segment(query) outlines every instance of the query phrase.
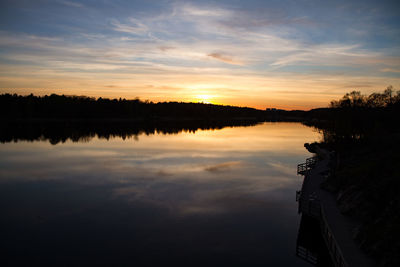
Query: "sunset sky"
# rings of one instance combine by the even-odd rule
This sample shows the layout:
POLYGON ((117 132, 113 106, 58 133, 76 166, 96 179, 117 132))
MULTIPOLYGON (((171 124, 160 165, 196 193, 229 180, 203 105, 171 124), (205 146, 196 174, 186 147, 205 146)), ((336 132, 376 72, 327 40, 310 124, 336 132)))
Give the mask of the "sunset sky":
POLYGON ((396 90, 400 90, 400 1, 320 1, 304 0, 256 1, 252 0, 198 1, 69 0, 0 0, 0 93, 33 93, 39 95, 52 93, 124 98, 137 98, 154 101, 189 101, 263 108, 305 109, 327 106, 330 100, 339 98, 345 93, 356 89, 366 94, 384 89, 392 84, 396 90))

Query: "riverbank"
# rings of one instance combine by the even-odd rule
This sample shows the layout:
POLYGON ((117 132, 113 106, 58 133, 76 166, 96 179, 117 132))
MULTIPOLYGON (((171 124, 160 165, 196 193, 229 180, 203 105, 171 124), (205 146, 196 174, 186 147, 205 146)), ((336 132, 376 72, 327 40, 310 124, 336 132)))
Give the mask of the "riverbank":
POLYGON ((352 231, 358 224, 351 218, 342 214, 337 204, 335 195, 323 189, 320 185, 324 184, 331 172, 332 160, 334 160, 334 153, 328 151, 317 146, 313 146, 319 159, 315 162, 310 170, 306 172, 303 183, 299 199, 299 210, 302 214, 316 219, 319 223, 320 230, 332 260, 333 266, 343 266, 347 267, 356 266, 371 267, 375 265, 372 259, 361 250, 357 244, 352 238, 352 231))
MULTIPOLYGON (((396 166, 400 161, 399 148, 400 139, 398 134, 388 134, 382 138, 377 136, 351 143, 335 143, 325 142, 318 145, 335 151, 336 156, 330 164, 331 174, 321 186, 335 196, 340 212, 355 222, 352 230, 353 236, 359 247, 378 262, 377 266, 387 267, 392 266, 400 266, 400 258, 399 254, 400 248, 400 174, 399 170, 396 166)), ((315 152, 316 145, 311 145, 311 150, 315 152)))

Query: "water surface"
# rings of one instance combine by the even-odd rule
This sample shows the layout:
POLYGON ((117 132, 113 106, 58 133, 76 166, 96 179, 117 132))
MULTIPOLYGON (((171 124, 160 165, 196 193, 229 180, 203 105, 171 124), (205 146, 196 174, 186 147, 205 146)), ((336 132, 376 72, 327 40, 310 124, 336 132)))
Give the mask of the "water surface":
POLYGON ((6 264, 32 263, 50 265, 91 264, 153 266, 165 265, 206 266, 308 266, 295 256, 297 230, 300 222, 294 192, 300 188, 302 180, 296 174, 296 165, 311 155, 303 148, 303 143, 319 140, 319 133, 298 123, 265 123, 256 126, 228 128, 171 134, 143 134, 126 139, 120 137, 108 139, 95 137, 83 142, 68 141, 54 145, 47 141, 23 141, 0 144, 0 174, 1 250, 6 264))

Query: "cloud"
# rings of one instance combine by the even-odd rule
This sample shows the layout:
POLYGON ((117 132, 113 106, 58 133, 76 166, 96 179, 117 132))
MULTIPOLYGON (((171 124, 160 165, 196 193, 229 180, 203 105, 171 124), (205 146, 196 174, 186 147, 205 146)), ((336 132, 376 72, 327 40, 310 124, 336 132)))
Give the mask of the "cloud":
POLYGON ((266 9, 264 8, 260 10, 236 10, 231 16, 227 16, 222 19, 218 21, 219 25, 235 30, 239 29, 249 31, 256 31, 259 29, 270 27, 280 27, 282 26, 287 27, 293 25, 300 26, 304 25, 305 26, 316 25, 310 18, 306 16, 296 17, 291 17, 283 10, 266 9))
POLYGON ((396 73, 400 73, 400 69, 386 68, 379 70, 382 72, 389 72, 396 73))
POLYGON ((83 4, 71 1, 63 0, 58 0, 57 2, 66 6, 78 8, 81 8, 85 6, 83 4))
POLYGON ((218 18, 227 17, 232 15, 232 11, 215 6, 198 6, 191 4, 187 3, 182 6, 181 5, 177 6, 175 6, 175 14, 183 15, 186 16, 207 17, 213 17, 218 18))
POLYGON ((123 24, 118 21, 114 19, 110 22, 113 27, 113 30, 120 32, 123 32, 136 35, 140 35, 144 34, 148 32, 148 30, 147 26, 140 22, 140 21, 133 18, 130 18, 129 20, 130 24, 123 24))
POLYGON ((158 47, 161 51, 165 52, 171 50, 176 48, 172 46, 160 46, 158 47))
POLYGON ((244 164, 243 163, 239 161, 233 161, 229 162, 225 162, 214 165, 209 166, 205 168, 206 171, 211 172, 219 172, 223 171, 228 170, 234 167, 239 167, 244 164))
POLYGON ((221 53, 216 52, 209 54, 206 56, 216 59, 225 63, 236 65, 243 65, 242 63, 238 61, 233 59, 233 58, 228 55, 221 53))
POLYGON ((280 67, 294 65, 301 66, 301 64, 327 66, 336 66, 362 65, 368 63, 366 62, 373 63, 382 60, 383 55, 379 53, 365 50, 361 48, 361 45, 357 44, 350 45, 332 44, 326 44, 322 45, 314 45, 302 46, 295 50, 285 54, 284 54, 269 65, 280 67))

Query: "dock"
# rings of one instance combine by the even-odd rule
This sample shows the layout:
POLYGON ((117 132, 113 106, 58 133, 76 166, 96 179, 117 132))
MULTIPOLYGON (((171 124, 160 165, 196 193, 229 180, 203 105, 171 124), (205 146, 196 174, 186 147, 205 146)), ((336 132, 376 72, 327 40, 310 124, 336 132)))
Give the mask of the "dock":
POLYGON ((335 267, 357 267, 361 266, 366 267, 375 266, 374 261, 363 252, 353 238, 353 232, 357 225, 357 222, 348 217, 341 214, 336 202, 335 195, 322 189, 321 185, 327 178, 330 172, 329 162, 331 160, 329 152, 325 151, 325 157, 321 159, 314 157, 306 160, 306 163, 299 164, 297 170, 297 174, 304 175, 304 179, 301 190, 296 191, 296 200, 298 203, 298 212, 313 218, 319 221, 321 233, 327 247, 332 260, 335 267))

